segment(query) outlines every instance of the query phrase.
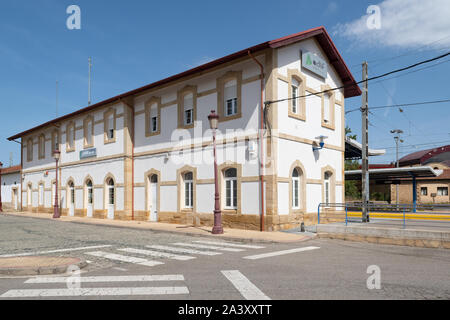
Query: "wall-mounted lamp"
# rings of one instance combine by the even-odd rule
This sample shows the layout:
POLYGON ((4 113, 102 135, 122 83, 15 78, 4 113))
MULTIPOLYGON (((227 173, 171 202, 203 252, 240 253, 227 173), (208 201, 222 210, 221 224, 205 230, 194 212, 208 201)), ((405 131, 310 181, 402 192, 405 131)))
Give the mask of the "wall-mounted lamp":
MULTIPOLYGON (((315 147, 313 144, 313 151, 317 151, 323 149, 323 148, 325 144, 324 140, 328 138, 327 136, 320 136, 315 138, 320 141, 319 142, 318 146, 319 145, 321 147, 315 147)), ((318 142, 313 143, 317 145, 317 143, 318 142)))

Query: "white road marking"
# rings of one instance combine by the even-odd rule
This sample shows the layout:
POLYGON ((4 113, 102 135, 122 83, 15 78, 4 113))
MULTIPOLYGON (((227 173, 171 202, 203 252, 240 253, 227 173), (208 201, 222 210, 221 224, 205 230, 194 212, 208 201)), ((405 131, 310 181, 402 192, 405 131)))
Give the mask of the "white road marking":
MULTIPOLYGON (((166 281, 184 281, 185 279, 183 275, 142 275, 138 276, 106 276, 84 277, 80 277, 80 283, 97 283, 122 282, 143 282, 166 281)), ((73 278, 67 277, 35 277, 27 280, 23 283, 30 284, 58 283, 64 283, 73 278)))
POLYGON ((197 258, 189 256, 182 255, 178 255, 174 254, 155 251, 149 250, 145 250, 130 248, 125 248, 123 249, 117 249, 120 251, 151 256, 157 257, 168 258, 170 259, 183 261, 195 259, 197 258))
POLYGON ((199 241, 194 241, 192 242, 199 243, 208 244, 222 246, 227 246, 239 248, 256 249, 264 249, 265 247, 253 245, 249 245, 237 244, 225 242, 208 241, 204 240, 197 240, 199 241))
POLYGON ((134 287, 130 288, 91 288, 69 289, 40 289, 18 290, 11 290, 0 296, 0 298, 22 298, 45 297, 68 297, 91 296, 135 296, 158 295, 182 295, 189 294, 189 291, 187 287, 134 287))
POLYGON ((295 253, 314 250, 320 249, 320 247, 303 247, 305 248, 301 248, 286 250, 273 252, 262 254, 244 257, 244 259, 248 259, 253 260, 271 257, 278 256, 295 253))
POLYGON ((116 267, 113 268, 113 269, 124 272, 128 271, 128 269, 116 267))
POLYGON ((192 254, 205 255, 211 256, 214 255, 219 255, 223 253, 208 251, 202 251, 190 249, 178 248, 167 246, 157 245, 153 245, 151 246, 147 246, 147 247, 159 250, 164 250, 173 252, 184 253, 192 254))
POLYGON ((247 278, 243 274, 237 270, 231 270, 229 271, 221 271, 222 273, 234 286, 242 295, 246 300, 272 300, 267 296, 259 289, 247 278))
POLYGON ((140 265, 149 266, 153 266, 165 264, 163 263, 158 261, 154 261, 141 258, 127 256, 115 254, 99 251, 95 252, 89 252, 84 254, 105 258, 110 260, 114 260, 131 263, 140 265))
POLYGON ((173 243, 173 245, 183 246, 188 247, 203 249, 209 249, 225 251, 232 252, 239 252, 246 251, 243 249, 231 248, 227 248, 216 246, 206 245, 187 243, 173 243))
POLYGON ((0 255, 0 258, 16 257, 29 256, 39 255, 46 254, 55 253, 66 252, 75 251, 90 250, 111 247, 111 245, 103 245, 99 246, 94 246, 77 248, 63 249, 47 251, 32 252, 26 253, 18 254, 0 255))

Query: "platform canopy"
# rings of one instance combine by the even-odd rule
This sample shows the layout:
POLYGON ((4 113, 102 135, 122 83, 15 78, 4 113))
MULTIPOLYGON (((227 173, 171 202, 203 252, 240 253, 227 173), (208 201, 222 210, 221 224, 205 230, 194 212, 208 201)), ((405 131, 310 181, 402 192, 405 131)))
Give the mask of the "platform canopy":
MULTIPOLYGON (((411 167, 393 168, 371 169, 369 171, 369 180, 382 180, 387 181, 391 180, 404 179, 432 177, 437 177, 443 173, 443 170, 434 170, 433 168, 426 166, 422 166, 418 167, 411 167)), ((345 171, 345 180, 361 180, 362 170, 354 170, 350 171, 345 171)))
MULTIPOLYGON (((361 159, 362 157, 362 145, 358 142, 348 137, 346 137, 345 146, 345 159, 348 160, 354 160, 361 159)), ((369 151, 368 156, 380 156, 385 154, 387 150, 382 150, 370 149, 369 147, 369 151)))

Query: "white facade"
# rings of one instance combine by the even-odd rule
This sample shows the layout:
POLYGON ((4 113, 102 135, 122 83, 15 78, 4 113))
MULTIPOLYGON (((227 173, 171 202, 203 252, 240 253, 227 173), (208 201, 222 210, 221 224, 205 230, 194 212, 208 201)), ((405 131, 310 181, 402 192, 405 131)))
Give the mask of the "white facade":
MULTIPOLYGON (((266 164, 272 161, 262 172, 259 165, 258 130, 260 125, 261 79, 259 66, 248 56, 203 72, 152 88, 57 120, 51 125, 26 132, 21 136, 23 144, 23 205, 25 209, 42 212, 51 212, 54 201, 55 161, 51 154, 56 144, 61 152, 59 179, 59 198, 63 214, 118 219, 135 219, 194 224, 211 224, 214 207, 214 178, 212 144, 212 133, 209 127, 208 116, 213 109, 220 115, 217 143, 220 194, 224 225, 258 230, 263 210, 267 216, 265 222, 267 229, 286 228, 316 216, 318 203, 324 202, 324 175, 330 175, 329 202, 342 202, 344 195, 344 91, 336 91, 325 99, 322 94, 302 99, 294 108, 289 100, 271 104, 267 119, 272 130, 265 133, 262 155, 266 164), (312 152, 320 135, 328 137, 322 150, 312 152), (267 177, 264 186, 264 207, 261 207, 261 173, 267 177), (96 154, 82 159, 80 152, 94 149, 96 154), (293 168, 300 174, 293 188, 293 168), (59 132, 60 142, 55 143, 55 132, 59 132)), ((327 56, 313 37, 279 48, 263 50, 255 53, 256 58, 264 67, 264 99, 271 101, 288 98, 293 85, 298 87, 299 94, 315 93, 342 85, 340 77, 331 64, 328 65, 328 77, 324 79, 301 67, 301 51, 313 52, 327 62, 327 56)))
MULTIPOLYGON (((21 183, 21 178, 20 169, 8 173, 2 174, 1 179, 1 196, 2 204, 4 209, 9 209, 16 210, 20 209, 20 205, 21 201, 20 197, 21 183)), ((6 172, 7 169, 3 169, 2 171, 6 172)))

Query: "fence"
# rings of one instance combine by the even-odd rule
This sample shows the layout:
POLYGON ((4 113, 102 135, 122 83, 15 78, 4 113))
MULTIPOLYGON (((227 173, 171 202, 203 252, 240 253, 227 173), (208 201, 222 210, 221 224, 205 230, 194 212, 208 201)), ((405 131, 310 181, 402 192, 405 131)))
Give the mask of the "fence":
POLYGON ((428 204, 424 205, 402 204, 390 204, 370 203, 366 205, 360 202, 352 202, 343 204, 339 203, 331 204, 320 203, 318 207, 318 224, 321 224, 321 219, 330 222, 330 212, 332 212, 333 222, 345 222, 346 226, 350 222, 362 222, 362 209, 366 206, 368 213, 370 222, 379 222, 385 224, 392 224, 398 226, 400 223, 404 229, 408 224, 416 226, 421 226, 445 228, 450 228, 450 205, 432 205, 428 204))

